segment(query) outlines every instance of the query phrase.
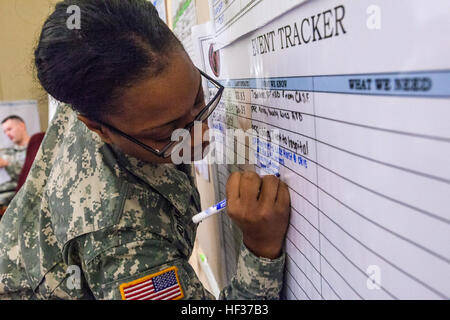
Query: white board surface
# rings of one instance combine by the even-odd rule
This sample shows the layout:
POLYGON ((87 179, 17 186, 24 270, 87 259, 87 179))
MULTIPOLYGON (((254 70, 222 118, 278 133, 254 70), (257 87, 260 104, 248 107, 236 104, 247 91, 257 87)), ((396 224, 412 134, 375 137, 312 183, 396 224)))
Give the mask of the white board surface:
MULTIPOLYGON (((281 137, 280 147, 272 150, 262 143, 256 168, 259 173, 278 171, 290 188, 292 209, 285 247, 287 262, 283 297, 289 299, 448 299, 450 295, 450 156, 450 35, 450 2, 442 0, 429 3, 419 0, 339 0, 318 0, 304 3, 261 28, 255 30, 211 55, 214 36, 202 38, 200 42, 205 71, 220 81, 226 88, 224 96, 213 117, 211 125, 222 130, 229 127, 278 129, 281 137), (269 158, 280 165, 270 168, 269 158)), ((223 215, 223 242, 228 280, 234 273, 239 233, 227 216, 223 215)), ((218 201, 225 197, 225 184, 230 173, 248 167, 240 165, 218 165, 218 201)))
POLYGON ((250 32, 263 26, 272 20, 296 6, 307 0, 279 0, 275 1, 271 0, 209 0, 210 10, 215 30, 216 46, 221 47, 225 46, 242 36, 250 32))

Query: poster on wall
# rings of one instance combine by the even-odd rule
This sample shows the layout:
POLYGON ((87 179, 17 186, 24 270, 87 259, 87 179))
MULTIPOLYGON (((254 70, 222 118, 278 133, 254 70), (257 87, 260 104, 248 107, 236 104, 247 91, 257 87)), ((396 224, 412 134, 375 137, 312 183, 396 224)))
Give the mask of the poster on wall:
POLYGON ((194 46, 193 41, 191 35, 193 25, 194 27, 197 23, 197 17, 195 4, 195 0, 176 0, 172 1, 173 23, 173 31, 174 33, 182 43, 187 53, 192 57, 194 50, 194 46))
MULTIPOLYGON (((450 51, 448 15, 450 3, 444 0, 437 1, 431 6, 421 0, 377 1, 376 5, 370 0, 318 0, 306 2, 221 49, 213 35, 200 38, 205 71, 225 86, 223 97, 211 118, 217 148, 234 159, 217 164, 218 178, 217 200, 224 199, 226 181, 232 172, 245 170, 250 166, 260 174, 279 173, 289 187, 291 199, 290 222, 284 249, 287 255, 283 298, 291 299, 450 299, 450 175, 448 161, 450 154, 450 51), (241 129, 248 133, 251 143, 232 140, 232 144, 227 144, 228 129, 241 129)), ((228 280, 234 275, 241 236, 237 228, 226 215, 222 215, 225 263, 228 280)))

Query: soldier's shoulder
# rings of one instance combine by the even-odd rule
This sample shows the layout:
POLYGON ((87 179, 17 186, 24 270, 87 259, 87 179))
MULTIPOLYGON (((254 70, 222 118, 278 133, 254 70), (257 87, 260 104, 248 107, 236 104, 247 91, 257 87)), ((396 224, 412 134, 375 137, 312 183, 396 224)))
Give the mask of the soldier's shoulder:
MULTIPOLYGON (((170 210, 174 210, 168 201, 158 193, 138 183, 132 183, 125 181, 123 190, 120 193, 120 197, 117 201, 117 207, 113 207, 112 202, 108 205, 112 208, 110 212, 100 207, 97 215, 98 221, 92 221, 81 226, 63 231, 68 235, 64 247, 70 246, 74 241, 78 242, 83 249, 83 255, 86 261, 91 261, 96 257, 107 252, 114 252, 115 248, 123 248, 119 250, 124 250, 129 245, 135 246, 136 243, 142 243, 154 240, 160 248, 163 242, 174 243, 176 232, 174 221, 170 210)), ((92 212, 88 215, 93 215, 96 213, 92 212)), ((57 225, 64 225, 63 222, 57 225)))
POLYGON ((123 207, 123 200, 126 195, 127 182, 120 178, 117 165, 113 159, 104 159, 113 155, 103 153, 105 144, 78 119, 76 113, 67 105, 59 105, 55 117, 43 143, 43 152, 37 167, 41 168, 41 172, 46 178, 43 196, 47 201, 46 205, 51 213, 52 223, 55 229, 55 234, 59 242, 64 243, 75 237, 104 228, 116 223, 123 207))
POLYGON ((55 235, 59 243, 64 246, 74 239, 83 238, 87 241, 87 245, 92 245, 92 254, 108 246, 114 246, 118 242, 128 240, 119 238, 139 231, 165 235, 169 235, 172 221, 169 216, 171 208, 170 204, 159 193, 154 190, 142 179, 137 177, 119 163, 116 152, 102 141, 80 121, 68 105, 60 105, 44 141, 42 163, 40 167, 42 174, 46 176, 45 187, 43 195, 49 210, 55 235), (132 232, 121 232, 124 230, 135 230, 132 232), (50 161, 52 166, 46 165, 50 161))

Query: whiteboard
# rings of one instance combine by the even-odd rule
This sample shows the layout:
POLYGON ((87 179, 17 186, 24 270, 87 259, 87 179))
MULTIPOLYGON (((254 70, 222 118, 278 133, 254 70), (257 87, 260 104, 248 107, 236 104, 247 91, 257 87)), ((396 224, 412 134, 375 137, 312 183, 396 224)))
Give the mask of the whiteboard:
POLYGON ((265 0, 209 0, 210 11, 215 31, 215 42, 217 47, 222 47, 250 32, 263 26, 270 21, 306 0, 279 0, 275 1, 265 0))
MULTIPOLYGON (((272 148, 270 141, 263 141, 240 157, 249 159, 249 151, 258 159, 256 165, 242 164, 217 164, 217 200, 225 199, 225 185, 230 172, 252 168, 262 174, 277 171, 289 186, 292 210, 284 249, 287 255, 283 299, 449 299, 450 293, 450 124, 450 44, 448 40, 450 4, 447 0, 434 1, 432 5, 420 0, 346 0, 334 1, 319 0, 304 3, 261 28, 255 30, 220 50, 216 50, 214 35, 198 39, 204 70, 226 87, 222 100, 210 120, 210 127, 215 128, 215 141, 228 155, 237 151, 237 144, 226 144, 225 128, 264 128, 278 131, 279 145, 272 148)), ((241 234, 226 215, 221 215, 224 261, 228 282, 234 274, 241 234)))

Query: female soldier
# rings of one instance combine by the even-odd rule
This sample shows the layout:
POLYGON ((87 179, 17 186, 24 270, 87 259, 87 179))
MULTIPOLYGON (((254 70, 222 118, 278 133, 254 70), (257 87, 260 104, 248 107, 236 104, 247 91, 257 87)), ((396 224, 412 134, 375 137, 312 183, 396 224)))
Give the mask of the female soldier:
MULTIPOLYGON (((27 181, 6 212, 0 226, 0 298, 45 299, 59 298, 70 299, 201 299, 213 297, 203 287, 188 262, 197 229, 190 219, 200 210, 199 195, 195 186, 190 166, 170 164, 171 134, 176 128, 189 128, 194 120, 204 121, 220 98, 220 93, 205 105, 201 82, 204 77, 193 65, 180 43, 158 16, 154 7, 146 0, 66 0, 57 4, 54 12, 44 24, 35 56, 38 77, 43 87, 56 99, 63 102, 52 121, 27 181), (81 14, 81 29, 70 29, 67 23, 71 5, 77 5, 81 14)), ((272 175, 261 179, 254 173, 234 173, 227 183, 228 213, 241 228, 243 237, 237 271, 230 285, 221 291, 222 299, 277 299, 281 292, 285 256, 281 250, 288 223, 289 197, 286 185, 272 175)))

